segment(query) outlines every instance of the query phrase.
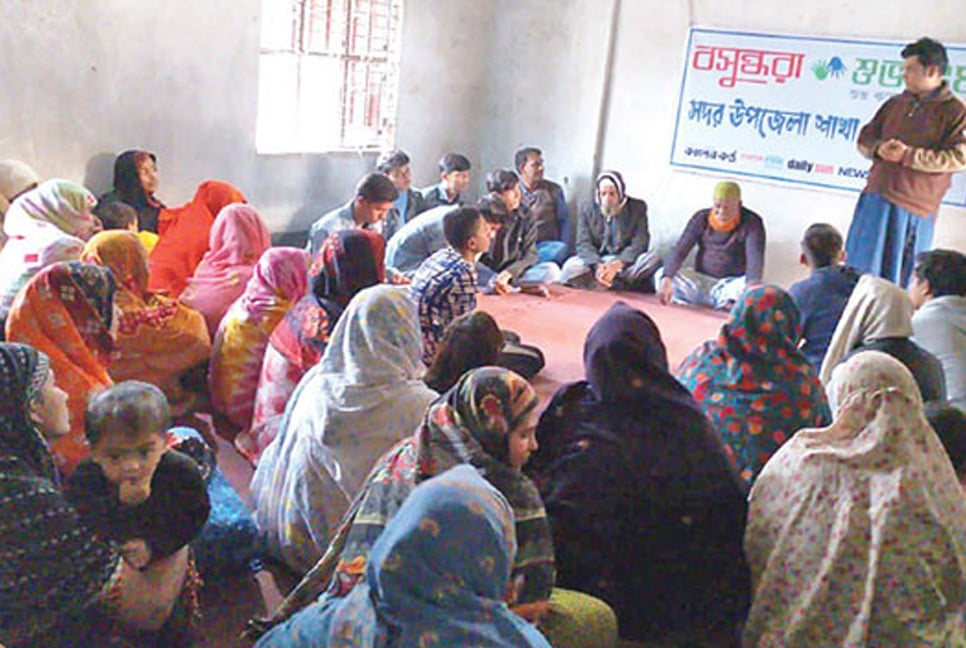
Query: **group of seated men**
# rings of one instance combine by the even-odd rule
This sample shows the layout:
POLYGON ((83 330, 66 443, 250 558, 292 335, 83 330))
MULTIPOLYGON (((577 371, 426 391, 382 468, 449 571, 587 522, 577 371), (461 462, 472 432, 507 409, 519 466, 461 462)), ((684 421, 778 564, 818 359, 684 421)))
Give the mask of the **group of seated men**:
MULTIPOLYGON (((544 178, 544 160, 540 149, 525 146, 514 154, 515 169, 495 169, 486 175, 486 193, 475 205, 464 205, 462 197, 470 183, 470 161, 463 155, 449 152, 439 161, 440 183, 421 190, 413 189, 409 157, 398 149, 381 155, 376 171, 362 178, 350 203, 321 217, 310 229, 308 248, 314 254, 330 232, 357 226, 382 232, 386 240, 386 267, 393 282, 408 285, 418 305, 428 353, 449 322, 476 307, 477 292, 501 294, 520 291, 547 294, 546 286, 553 282, 586 289, 657 292, 662 303, 681 303, 728 310, 748 287, 762 282, 766 236, 762 217, 742 204, 740 187, 731 181, 716 184, 710 206, 694 212, 676 243, 663 258, 651 246, 646 202, 628 195, 622 174, 609 169, 595 178, 594 199, 582 206, 576 219, 573 254, 569 254, 569 212, 562 186, 544 178), (696 247, 691 266, 685 263, 696 247)), ((841 235, 829 224, 815 224, 804 233, 801 261, 811 275, 789 289, 800 310, 804 330, 803 351, 810 359, 821 358, 860 272, 844 264, 841 235)), ((924 256, 924 266, 941 268, 962 265, 962 254, 939 250, 924 256), (955 254, 949 261, 942 254, 955 254)), ((934 272, 930 273, 939 298, 950 292, 934 272)), ((925 279, 911 284, 909 291, 917 307, 924 301, 916 296, 925 279)), ((954 286, 947 301, 964 299, 954 286)), ((958 384, 962 369, 948 368, 958 384)), ((945 356, 959 358, 966 354, 953 352, 945 356)))
POLYGON ((386 267, 396 283, 408 283, 427 259, 450 244, 474 271, 473 280, 481 291, 502 294, 520 290, 546 293, 546 284, 559 283, 582 288, 659 292, 662 301, 728 308, 747 285, 761 282, 764 258, 765 236, 762 218, 742 205, 739 186, 727 181, 716 186, 711 207, 697 211, 665 261, 651 248, 646 202, 628 195, 623 177, 615 170, 604 171, 596 177, 594 199, 582 207, 576 220, 575 253, 569 254, 570 213, 562 187, 544 178, 544 162, 541 150, 529 146, 515 152, 513 169, 495 169, 486 176, 486 194, 473 206, 465 206, 462 197, 470 182, 470 161, 459 153, 448 153, 439 161, 440 183, 420 190, 413 189, 409 156, 397 149, 381 155, 376 170, 361 179, 350 202, 324 215, 310 227, 307 250, 314 255, 331 232, 356 227, 379 231, 387 241, 386 267), (460 208, 470 209, 480 218, 482 243, 468 231, 457 241, 447 239, 445 217, 460 208), (694 246, 698 248, 693 269, 682 267, 694 246), (473 252, 460 250, 473 238, 473 252))

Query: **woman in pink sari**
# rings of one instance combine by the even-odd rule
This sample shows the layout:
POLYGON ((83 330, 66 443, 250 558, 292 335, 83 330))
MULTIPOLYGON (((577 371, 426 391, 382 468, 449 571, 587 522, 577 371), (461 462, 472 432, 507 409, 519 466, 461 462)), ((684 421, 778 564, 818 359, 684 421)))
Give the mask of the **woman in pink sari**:
POLYGON ((209 248, 190 279, 180 299, 186 305, 202 313, 205 318, 210 336, 214 336, 222 318, 230 306, 243 292, 260 257, 271 245, 270 235, 267 226, 254 208, 244 203, 236 203, 224 207, 218 214, 209 234, 209 248))
POLYGON ((275 435, 287 402, 302 376, 321 359, 333 328, 352 297, 362 289, 385 281, 384 240, 380 233, 354 228, 334 233, 325 241, 310 270, 312 290, 295 305, 276 327, 266 349, 256 393, 251 427, 235 438, 236 448, 254 464, 275 435))
POLYGON ((209 393, 215 412, 227 419, 231 429, 220 431, 230 437, 250 427, 256 390, 265 351, 272 331, 293 305, 305 295, 308 287, 308 255, 304 250, 288 247, 268 248, 261 257, 242 295, 232 305, 222 320, 216 333, 208 378, 209 393))

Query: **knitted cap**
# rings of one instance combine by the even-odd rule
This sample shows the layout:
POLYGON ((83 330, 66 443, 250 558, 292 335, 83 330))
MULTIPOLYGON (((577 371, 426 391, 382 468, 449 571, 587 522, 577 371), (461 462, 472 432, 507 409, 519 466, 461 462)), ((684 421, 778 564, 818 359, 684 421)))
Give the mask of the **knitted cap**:
POLYGON ((14 160, 1 160, 0 165, 0 214, 5 213, 14 197, 39 183, 39 178, 32 168, 20 161, 14 160))
POLYGON ((735 200, 740 201, 741 195, 739 185, 733 182, 720 182, 714 187, 713 198, 716 200, 735 200))
POLYGON ((611 182, 616 187, 618 194, 618 199, 619 203, 623 201, 626 195, 626 189, 624 181, 621 174, 617 171, 613 170, 607 170, 600 173, 597 178, 595 183, 595 187, 599 192, 600 184, 605 181, 611 182))

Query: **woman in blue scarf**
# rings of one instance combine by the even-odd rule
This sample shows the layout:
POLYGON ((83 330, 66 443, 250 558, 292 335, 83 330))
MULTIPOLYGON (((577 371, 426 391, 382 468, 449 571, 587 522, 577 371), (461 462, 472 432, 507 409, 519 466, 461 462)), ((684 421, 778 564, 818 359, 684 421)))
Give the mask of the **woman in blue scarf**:
POLYGON ((505 497, 477 473, 476 469, 463 463, 415 488, 373 546, 366 567, 366 576, 347 597, 328 605, 317 602, 264 636, 259 646, 297 646, 322 645, 344 648, 374 648, 448 646, 550 648, 537 629, 510 611, 504 600, 516 547, 513 512, 505 497))

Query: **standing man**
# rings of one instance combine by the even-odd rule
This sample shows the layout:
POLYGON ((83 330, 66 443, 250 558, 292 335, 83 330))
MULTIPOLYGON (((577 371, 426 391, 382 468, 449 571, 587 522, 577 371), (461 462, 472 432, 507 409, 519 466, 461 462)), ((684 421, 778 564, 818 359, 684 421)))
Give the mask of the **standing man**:
POLYGON ((966 169, 966 105, 954 95, 942 77, 948 66, 946 50, 938 41, 922 38, 903 48, 905 92, 887 100, 858 135, 858 150, 873 161, 866 186, 857 203, 846 241, 846 255, 850 263, 864 272, 875 274, 905 287, 913 268, 916 255, 930 248, 939 204, 951 183, 951 174, 966 169))
POLYGON ((409 156, 404 151, 396 149, 383 153, 377 163, 377 171, 388 176, 397 190, 398 196, 386 216, 383 227, 383 236, 387 241, 405 224, 422 211, 423 196, 420 192, 412 188, 412 180, 409 156))
POLYGON ((439 162, 439 167, 441 180, 439 184, 428 187, 422 190, 423 200, 423 205, 422 209, 427 210, 442 205, 462 205, 461 195, 469 186, 471 165, 469 160, 464 155, 450 152, 443 156, 439 162))
POLYGON ((324 215, 311 226, 306 249, 314 259, 322 245, 331 233, 356 227, 364 229, 374 229, 377 224, 383 221, 398 196, 397 191, 389 177, 382 173, 374 172, 363 177, 357 185, 354 198, 343 206, 324 215))
POLYGON ((538 223, 537 249, 540 261, 553 261, 561 265, 565 262, 568 252, 569 222, 569 210, 563 190, 561 186, 544 178, 544 163, 541 150, 534 147, 524 147, 515 152, 514 159, 515 166, 520 178, 519 182, 522 196, 521 202, 524 207, 538 223))

